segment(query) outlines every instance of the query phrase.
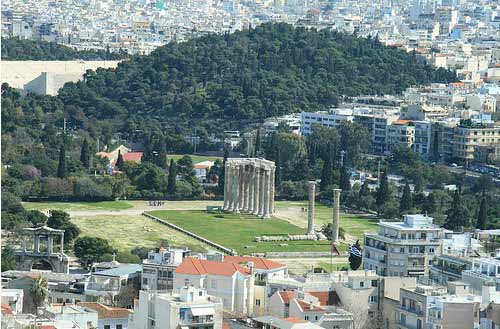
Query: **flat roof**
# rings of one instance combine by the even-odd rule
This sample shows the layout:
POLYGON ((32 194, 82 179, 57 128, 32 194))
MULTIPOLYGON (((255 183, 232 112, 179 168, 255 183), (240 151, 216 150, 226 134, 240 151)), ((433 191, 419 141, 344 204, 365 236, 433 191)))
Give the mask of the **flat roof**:
POLYGON ((124 264, 124 265, 114 268, 96 272, 92 273, 95 275, 110 276, 122 276, 127 275, 133 273, 142 271, 142 264, 124 264))

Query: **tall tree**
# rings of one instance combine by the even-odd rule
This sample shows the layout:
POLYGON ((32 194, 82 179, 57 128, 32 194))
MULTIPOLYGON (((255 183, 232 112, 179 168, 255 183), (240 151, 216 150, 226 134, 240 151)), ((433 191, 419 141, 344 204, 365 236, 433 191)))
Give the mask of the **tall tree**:
POLYGON ((333 161, 331 156, 327 156, 326 161, 324 162, 321 176, 320 189, 322 191, 326 191, 326 190, 329 186, 333 185, 333 161))
POLYGON ((404 187, 402 196, 400 200, 400 203, 399 208, 400 214, 405 214, 406 212, 412 208, 413 204, 412 196, 409 184, 407 182, 404 187))
POLYGON ((120 151, 119 149, 118 154, 117 160, 115 166, 118 170, 123 170, 124 162, 123 155, 121 154, 121 150, 120 151))
POLYGON ((52 210, 49 219, 48 217, 47 225, 52 228, 64 230, 64 241, 66 245, 70 243, 82 232, 75 224, 70 221, 70 215, 64 211, 58 210, 52 210))
POLYGON ((464 203, 462 201, 460 190, 461 189, 457 189, 454 194, 452 203, 451 203, 450 207, 446 213, 447 217, 445 222, 444 227, 451 230, 458 230, 464 227, 470 227, 470 214, 464 203))
POLYGON ((81 237, 76 240, 74 246, 74 251, 79 260, 86 268, 92 265, 93 263, 102 261, 106 254, 112 254, 114 250, 107 240, 101 238, 93 237, 81 237))
POLYGON ((176 191, 176 177, 177 173, 176 166, 174 159, 171 159, 169 169, 168 177, 167 190, 167 194, 171 196, 174 196, 176 191))
POLYGON ((382 177, 380 178, 379 187, 377 190, 376 197, 376 203, 377 207, 381 207, 389 200, 390 196, 390 192, 387 174, 387 170, 384 170, 383 174, 382 172, 382 177))
POLYGON ((61 144, 59 152, 59 160, 57 170, 57 177, 61 178, 65 178, 67 175, 67 166, 66 161, 65 148, 64 144, 61 144))
POLYGON ((487 203, 486 196, 483 195, 481 199, 478 215, 477 221, 476 228, 481 229, 483 230, 487 228, 488 220, 488 207, 487 203))
POLYGON ((85 168, 89 169, 90 167, 90 149, 89 144, 87 139, 85 138, 82 144, 81 148, 80 157, 80 161, 85 168))
POLYGON ((348 172, 345 165, 340 168, 340 176, 339 185, 341 190, 346 192, 350 190, 351 188, 349 173, 348 172))
POLYGON ((35 308, 35 314, 38 314, 38 310, 40 306, 42 306, 45 302, 48 296, 48 283, 46 279, 41 276, 37 276, 39 277, 34 278, 31 286, 29 292, 35 308))

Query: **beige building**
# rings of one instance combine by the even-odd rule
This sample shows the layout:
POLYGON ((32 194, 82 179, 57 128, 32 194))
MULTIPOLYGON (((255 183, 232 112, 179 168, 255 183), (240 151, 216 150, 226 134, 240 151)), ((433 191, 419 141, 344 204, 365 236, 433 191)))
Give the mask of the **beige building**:
POLYGON ((392 151, 395 147, 402 146, 408 148, 412 148, 415 140, 415 128, 410 120, 397 120, 388 126, 387 133, 387 147, 388 151, 392 151))
POLYGON ((476 147, 497 145, 500 144, 500 126, 481 124, 474 124, 469 126, 465 126, 463 125, 456 127, 454 135, 453 152, 453 157, 458 160, 464 162, 469 162, 474 160, 474 153, 476 147))
POLYGON ((429 268, 435 256, 441 254, 442 239, 444 238, 445 230, 433 224, 433 218, 422 215, 404 215, 404 222, 379 222, 379 234, 365 234, 364 241, 364 268, 368 270, 374 270, 378 274, 384 276, 418 276, 428 274, 429 268))
POLYGON ((129 329, 176 328, 205 329, 205 328, 222 329, 222 302, 218 298, 207 295, 206 290, 190 286, 180 287, 177 293, 163 293, 140 291, 138 303, 134 306, 134 313, 129 319, 129 329))
POLYGON ((436 298, 431 304, 428 311, 427 323, 428 329, 466 329, 479 327, 479 313, 481 301, 481 297, 472 295, 456 296, 458 295, 447 295, 436 298))

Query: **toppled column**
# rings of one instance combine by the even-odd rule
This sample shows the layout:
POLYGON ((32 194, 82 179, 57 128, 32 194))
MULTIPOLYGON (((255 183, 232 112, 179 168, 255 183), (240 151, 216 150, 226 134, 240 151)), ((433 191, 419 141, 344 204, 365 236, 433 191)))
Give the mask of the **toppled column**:
POLYGON ((333 212, 332 233, 332 243, 338 242, 339 227, 340 217, 340 197, 341 189, 333 189, 333 212))
POLYGON ((309 181, 308 184, 309 201, 308 206, 308 219, 307 234, 314 234, 314 218, 315 198, 315 186, 316 182, 314 181, 309 181))

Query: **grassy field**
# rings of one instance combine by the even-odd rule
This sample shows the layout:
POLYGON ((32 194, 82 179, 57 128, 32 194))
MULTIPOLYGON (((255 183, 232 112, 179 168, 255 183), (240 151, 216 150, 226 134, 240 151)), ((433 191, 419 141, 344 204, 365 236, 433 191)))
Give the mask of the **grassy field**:
MULTIPOLYGON (((260 252, 277 251, 285 251, 289 252, 298 251, 326 251, 330 250, 330 245, 328 241, 298 241, 276 242, 254 242, 255 236, 266 235, 291 234, 304 234, 304 229, 284 220, 276 218, 264 220, 248 215, 228 213, 221 214, 209 213, 202 211, 153 211, 151 214, 209 239, 226 247, 234 249, 240 254, 247 254, 260 252)), ((345 245, 340 248, 345 250, 345 245)))
POLYGON ((121 210, 130 209, 134 207, 134 205, 126 201, 103 201, 101 202, 27 202, 23 203, 24 207, 29 210, 63 210, 67 211, 74 210, 121 210))
MULTIPOLYGON (((194 164, 205 161, 214 161, 218 159, 222 159, 221 157, 211 156, 205 156, 195 155, 189 154, 189 155, 192 159, 194 164)), ((171 154, 167 155, 168 159, 173 159, 176 161, 184 156, 185 155, 175 154, 169 155, 171 154)))
MULTIPOLYGON (((363 232, 376 232, 378 221, 371 217, 362 216, 358 215, 341 213, 340 223, 340 227, 344 228, 346 232, 346 239, 350 242, 359 239, 362 243, 363 232)), ((303 212, 301 208, 307 208, 307 202, 303 201, 283 201, 281 202, 276 202, 276 210, 277 216, 297 226, 305 228, 307 227, 307 212, 303 212)), ((315 225, 316 229, 321 228, 324 224, 332 222, 333 214, 333 209, 330 207, 316 203, 315 206, 315 225)))
POLYGON ((187 246, 196 251, 206 251, 208 246, 198 241, 156 222, 154 222, 140 215, 100 215, 92 217, 74 217, 70 220, 80 228, 82 232, 81 236, 92 236, 106 239, 111 243, 113 247, 120 251, 129 251, 135 247, 141 246, 151 248, 158 247, 161 240, 168 240, 170 245, 179 246, 187 246))

